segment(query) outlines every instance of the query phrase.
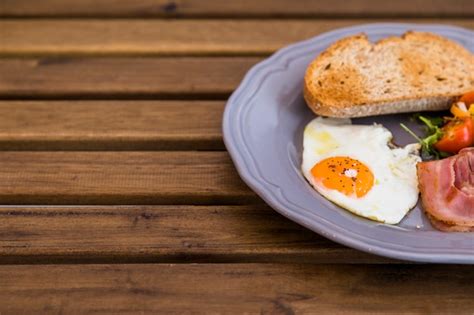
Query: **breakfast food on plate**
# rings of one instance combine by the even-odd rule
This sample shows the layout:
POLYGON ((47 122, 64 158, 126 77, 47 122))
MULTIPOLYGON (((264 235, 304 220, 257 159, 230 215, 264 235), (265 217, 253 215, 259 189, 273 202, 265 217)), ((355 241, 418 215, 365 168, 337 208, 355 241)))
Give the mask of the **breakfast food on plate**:
POLYGON ((417 153, 419 144, 409 145, 404 148, 390 148, 389 143, 393 136, 387 129, 380 125, 352 125, 349 119, 335 119, 318 117, 309 123, 304 130, 302 171, 305 177, 316 190, 327 199, 356 214, 377 221, 396 225, 417 202, 418 198, 418 186, 416 172, 416 163, 421 160, 417 153))
POLYGON ((443 231, 459 231, 461 232, 474 231, 474 147, 462 149, 457 155, 437 161, 422 162, 417 165, 420 191, 424 210, 435 227, 443 231))
POLYGON ((374 44, 369 42, 367 36, 360 34, 342 39, 333 44, 309 64, 304 80, 304 99, 314 113, 332 118, 317 117, 307 125, 304 131, 302 172, 311 185, 323 196, 341 207, 361 216, 384 223, 397 224, 416 205, 420 189, 424 210, 434 226, 443 231, 474 231, 474 92, 468 92, 474 90, 474 55, 458 43, 435 34, 410 31, 399 37, 388 37, 374 44), (394 113, 449 109, 450 105, 452 116, 438 117, 416 116, 427 127, 427 135, 422 138, 402 124, 403 128, 420 142, 396 149, 391 145, 392 133, 380 125, 352 125, 349 118, 394 113))
POLYGON ((332 117, 355 117, 394 113, 448 109, 454 99, 467 92, 474 89, 474 55, 457 43, 441 36, 430 33, 409 31, 400 37, 388 37, 374 44, 370 43, 365 33, 339 40, 318 56, 308 67, 304 80, 304 97, 309 107, 317 114, 332 117))
POLYGON ((465 232, 474 231, 474 95, 474 91, 464 95, 452 105, 451 110, 452 116, 437 119, 420 116, 421 120, 428 126, 428 135, 423 139, 419 139, 426 152, 432 153, 431 157, 435 159, 457 154, 440 160, 427 161, 417 164, 417 172, 423 207, 433 226, 442 231, 450 231, 465 232))
POLYGON ((422 157, 425 160, 437 159, 455 154, 464 148, 470 147, 474 145, 474 90, 464 95, 451 106, 451 110, 452 116, 438 117, 426 117, 418 114, 417 117, 427 127, 427 134, 424 138, 420 138, 413 132, 403 124, 400 125, 417 140, 420 141, 422 157))

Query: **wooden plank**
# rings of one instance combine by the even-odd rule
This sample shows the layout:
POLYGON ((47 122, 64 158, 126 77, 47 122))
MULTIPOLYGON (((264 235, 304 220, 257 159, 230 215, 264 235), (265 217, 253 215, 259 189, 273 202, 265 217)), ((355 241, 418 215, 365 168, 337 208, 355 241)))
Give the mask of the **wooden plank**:
POLYGON ((286 0, 261 0, 257 1, 249 0, 231 1, 209 0, 130 0, 126 1, 106 0, 77 0, 70 3, 56 0, 0 0, 0 16, 23 17, 39 16, 52 17, 69 17, 73 16, 80 17, 232 17, 298 17, 347 16, 412 16, 417 17, 424 16, 437 17, 456 16, 465 17, 474 15, 474 9, 470 0, 456 0, 452 1, 434 0, 403 0, 386 3, 372 0, 355 0, 351 1, 337 0, 322 0, 318 1, 304 0, 293 0, 289 6, 286 0))
POLYGON ((23 54, 68 54, 139 54, 143 55, 172 54, 268 54, 288 43, 308 38, 332 28, 346 26, 354 23, 354 21, 246 21, 224 20, 115 20, 4 20, 0 22, 1 37, 0 54, 8 55, 23 54))
MULTIPOLYGON (((327 31, 360 23, 375 22, 372 20, 277 20, 136 20, 6 20, 0 21, 1 38, 0 55, 16 55, 20 54, 35 55, 140 55, 174 55, 178 54, 195 55, 266 55, 290 43, 306 39, 327 31)), ((474 28, 474 20, 446 20, 445 23, 474 28)), ((409 20, 413 22, 432 23, 437 20, 409 20)))
POLYGON ((208 204, 261 202, 254 193, 246 187, 237 175, 233 165, 226 152, 190 152, 186 151, 166 152, 14 152, 2 151, 0 155, 0 203, 7 204, 161 204, 166 203, 183 204, 203 203, 208 204))
POLYGON ((0 101, 0 150, 185 150, 224 150, 221 131, 221 119, 225 103, 221 101, 0 101))
POLYGON ((342 263, 383 263, 395 261, 363 253, 332 242, 290 221, 264 205, 226 206, 108 206, 4 207, 0 209, 0 263, 58 263, 99 262, 103 263, 132 262, 171 262, 175 263, 190 262, 271 262, 342 263))
POLYGON ((38 314, 42 313, 63 314, 147 314, 151 313, 180 314, 186 313, 279 314, 431 314, 471 314, 474 307, 473 293, 474 272, 471 266, 435 265, 323 265, 301 264, 191 264, 167 265, 146 264, 142 265, 39 265, 0 266, 0 305, 1 314, 38 314))
POLYGON ((198 97, 205 98, 226 98, 234 90, 250 67, 262 59, 254 57, 232 57, 214 58, 210 57, 158 58, 64 58, 49 57, 43 58, 0 59, 0 98, 143 98, 168 97, 175 98, 198 97))

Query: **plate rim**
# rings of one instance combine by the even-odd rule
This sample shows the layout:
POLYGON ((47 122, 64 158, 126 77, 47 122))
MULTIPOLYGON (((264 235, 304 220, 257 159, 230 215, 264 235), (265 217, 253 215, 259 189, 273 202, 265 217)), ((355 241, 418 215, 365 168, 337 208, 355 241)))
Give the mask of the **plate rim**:
MULTIPOLYGON (((293 221, 331 240, 364 252, 392 258, 419 262, 456 263, 463 263, 467 264, 474 263, 474 252, 469 252, 464 249, 459 250, 416 248, 410 246, 371 239, 366 235, 362 235, 353 231, 338 228, 336 224, 330 222, 319 216, 317 220, 302 216, 298 211, 288 210, 292 205, 290 200, 281 192, 281 188, 265 180, 264 176, 258 172, 258 168, 254 165, 254 171, 248 164, 254 157, 249 153, 249 149, 245 145, 245 141, 236 141, 236 135, 232 131, 233 124, 238 123, 242 115, 234 115, 235 109, 240 113, 246 108, 238 100, 247 94, 256 94, 260 86, 250 86, 253 81, 261 84, 276 66, 284 66, 279 70, 284 70, 290 61, 292 55, 309 45, 319 45, 333 42, 337 38, 361 32, 373 32, 381 30, 396 33, 404 32, 408 29, 423 29, 429 31, 448 31, 461 36, 474 38, 474 31, 456 26, 440 24, 392 23, 371 23, 369 24, 362 24, 336 29, 302 41, 286 46, 252 67, 246 74, 241 82, 227 101, 223 116, 222 128, 224 143, 238 173, 245 183, 276 211, 293 221)), ((239 136, 243 139, 242 130, 239 136)))

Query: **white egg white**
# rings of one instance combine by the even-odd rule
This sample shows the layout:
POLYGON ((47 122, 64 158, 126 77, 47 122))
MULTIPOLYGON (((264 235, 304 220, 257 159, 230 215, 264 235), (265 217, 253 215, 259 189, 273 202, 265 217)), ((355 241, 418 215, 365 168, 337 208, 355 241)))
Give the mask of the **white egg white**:
POLYGON ((377 221, 390 224, 398 224, 408 212, 416 205, 418 198, 418 187, 416 169, 416 164, 421 160, 418 154, 419 145, 414 143, 403 148, 392 148, 388 145, 392 138, 391 132, 381 125, 352 125, 349 119, 334 119, 317 117, 307 125, 304 132, 302 171, 305 177, 309 182, 321 195, 340 206, 360 216, 377 221), (362 197, 348 196, 336 190, 329 189, 315 179, 311 173, 313 166, 323 159, 336 156, 346 156, 360 161, 370 169, 374 176, 374 186, 362 197))

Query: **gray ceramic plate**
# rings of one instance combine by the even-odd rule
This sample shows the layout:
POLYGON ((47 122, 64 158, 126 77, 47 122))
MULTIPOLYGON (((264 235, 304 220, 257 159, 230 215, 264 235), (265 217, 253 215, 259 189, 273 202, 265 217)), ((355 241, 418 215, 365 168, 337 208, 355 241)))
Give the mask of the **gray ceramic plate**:
MULTIPOLYGON (((435 230, 426 219, 419 205, 397 226, 386 225, 355 216, 326 200, 311 188, 300 173, 303 128, 314 116, 306 106, 302 94, 302 83, 305 70, 310 61, 337 39, 364 31, 372 41, 392 35, 399 35, 408 30, 430 31, 448 37, 474 52, 474 31, 442 25, 402 24, 369 24, 336 30, 284 48, 251 69, 229 100, 224 113, 223 126, 225 144, 243 180, 273 208, 290 219, 332 240, 363 251, 394 258, 424 262, 455 263, 474 263, 474 233, 445 233, 435 230)), ((409 115, 391 115, 356 119, 354 123, 366 124, 381 123, 392 131, 397 144, 403 145, 414 141, 398 125, 403 122, 412 127, 417 127, 408 120, 409 115)))

